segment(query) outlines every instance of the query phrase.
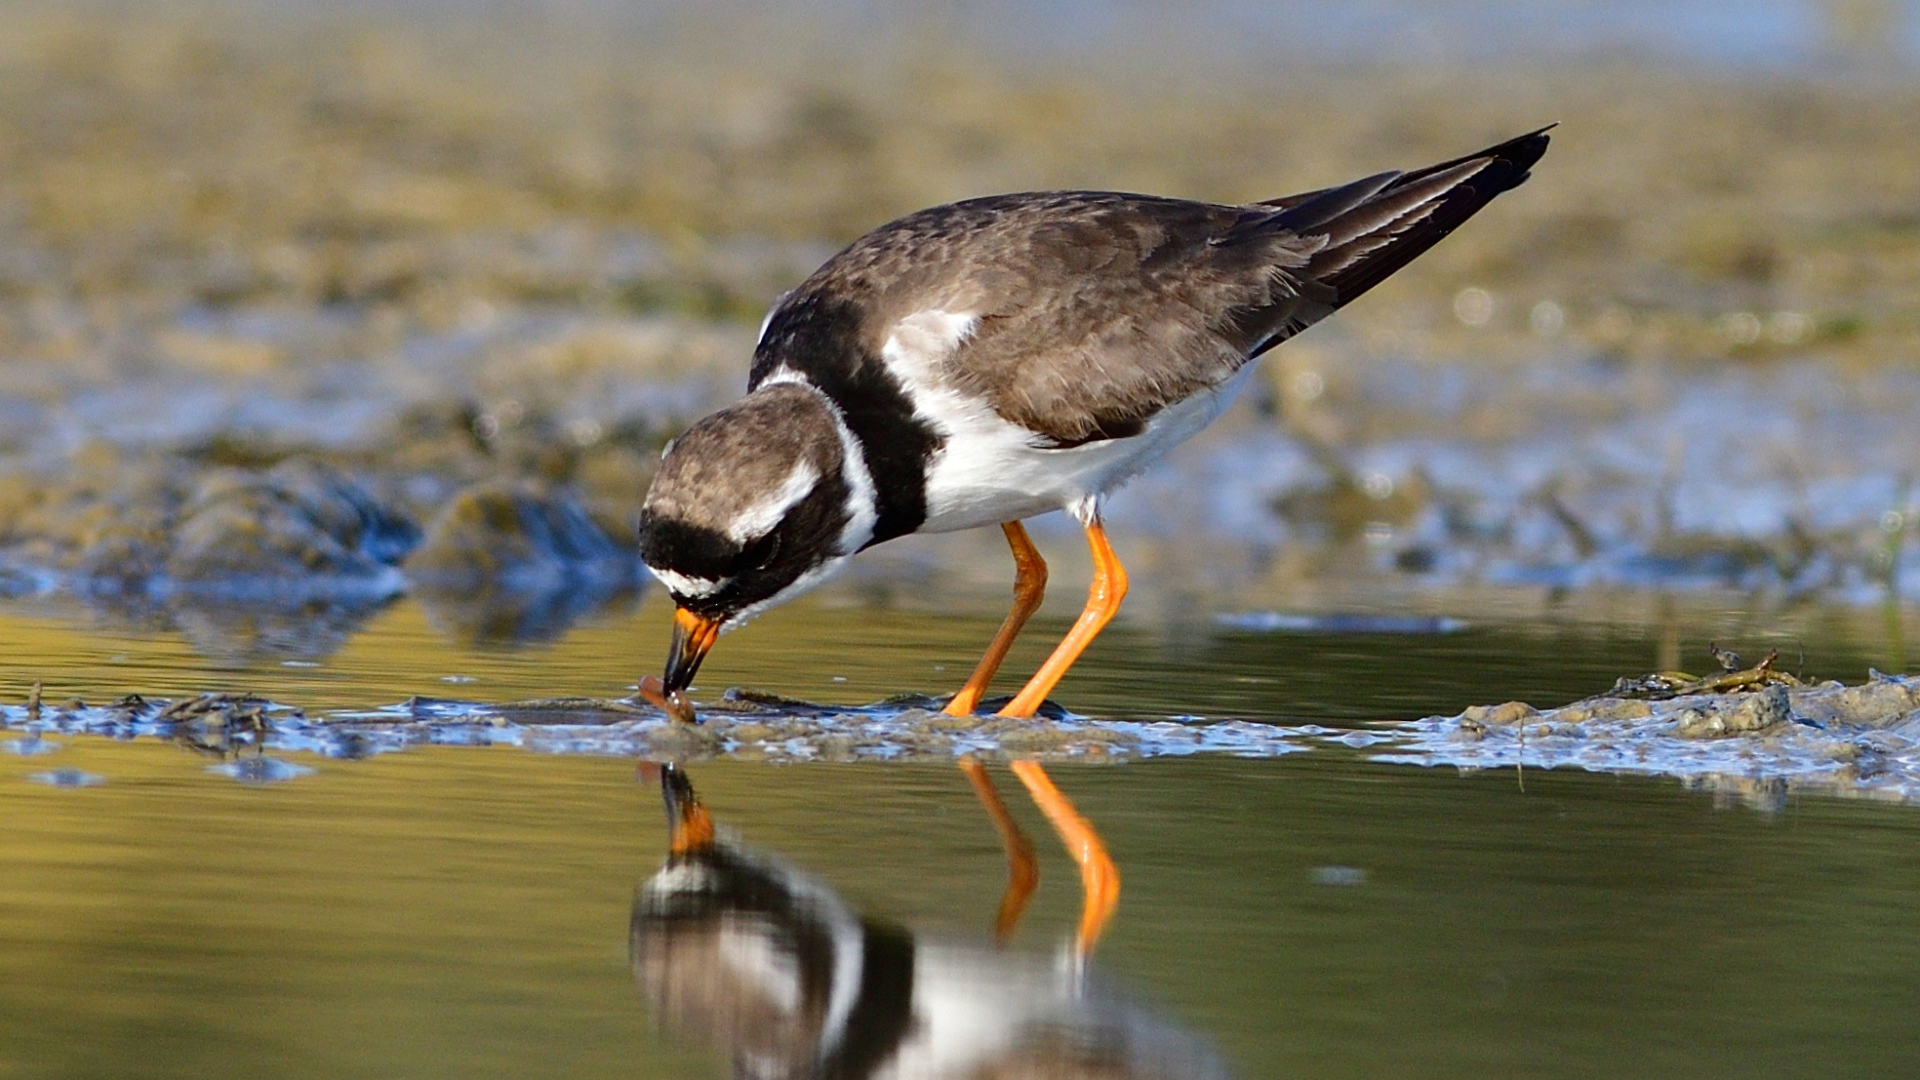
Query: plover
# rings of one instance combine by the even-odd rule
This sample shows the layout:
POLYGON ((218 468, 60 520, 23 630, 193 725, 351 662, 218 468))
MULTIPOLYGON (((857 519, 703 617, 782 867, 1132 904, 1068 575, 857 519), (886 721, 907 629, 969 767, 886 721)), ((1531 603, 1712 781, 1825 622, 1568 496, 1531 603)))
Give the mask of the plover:
POLYGON ((1440 240, 1499 194, 1523 182, 1549 143, 1545 128, 1450 162, 1239 206, 1101 191, 1032 192, 973 199, 911 213, 856 240, 774 304, 756 343, 746 397, 693 425, 667 449, 640 515, 640 554, 678 605, 664 680, 645 680, 641 690, 687 720, 693 711, 682 694, 718 634, 828 578, 859 551, 902 535, 1001 525, 1016 562, 1015 606, 947 712, 970 715, 1044 589, 1046 568, 1020 521, 1063 508, 1084 526, 1096 566, 1087 604, 1068 635, 999 715, 1029 718, 1119 607, 1128 579, 1102 528, 1101 501, 1115 488, 1219 415, 1246 382, 1256 357, 1350 302, 1440 240))
POLYGON ((735 1077, 889 1078, 1078 1077, 1223 1079, 1228 1073, 1210 1045, 1119 993, 1079 962, 1063 968, 1054 956, 918 932, 863 915, 826 885, 772 855, 748 848, 715 829, 682 770, 667 765, 659 770, 667 805, 670 851, 666 864, 636 891, 629 927, 633 972, 660 1025, 678 1035, 714 1044, 731 1059, 735 1077))

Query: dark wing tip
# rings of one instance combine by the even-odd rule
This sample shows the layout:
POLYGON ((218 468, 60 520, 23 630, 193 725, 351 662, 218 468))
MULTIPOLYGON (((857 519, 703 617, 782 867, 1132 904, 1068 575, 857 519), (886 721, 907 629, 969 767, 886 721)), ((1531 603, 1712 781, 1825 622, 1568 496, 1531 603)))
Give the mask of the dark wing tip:
POLYGON ((1525 180, 1530 167, 1543 156, 1551 139, 1547 133, 1560 125, 1557 121, 1533 131, 1468 155, 1409 173, 1388 172, 1333 188, 1320 189, 1261 201, 1252 205, 1283 211, 1297 209, 1320 198, 1371 184, 1376 191, 1385 187, 1378 182, 1398 179, 1400 183, 1390 185, 1397 187, 1431 174, 1484 158, 1496 158, 1507 162, 1518 174, 1512 183, 1516 185, 1525 180))
POLYGON ((1362 205, 1325 224, 1336 233, 1336 241, 1315 257, 1307 272, 1335 291, 1337 308, 1355 299, 1437 243, 1500 194, 1524 183, 1550 143, 1549 130, 1558 125, 1550 125, 1471 154, 1403 174, 1362 205), (1393 211, 1395 202, 1417 200, 1424 210, 1411 223, 1393 211), (1458 169, 1467 174, 1451 184, 1443 175, 1458 169), (1423 198, 1417 190, 1430 179, 1435 190, 1423 198), (1365 220, 1374 204, 1378 206, 1377 222, 1365 220))
POLYGON ((1560 125, 1556 122, 1474 153, 1404 174, 1391 188, 1402 187, 1431 175, 1465 164, 1485 160, 1489 163, 1473 179, 1474 187, 1492 189, 1485 194, 1488 199, 1525 181, 1530 174, 1530 169, 1545 153, 1551 141, 1548 133, 1560 125))

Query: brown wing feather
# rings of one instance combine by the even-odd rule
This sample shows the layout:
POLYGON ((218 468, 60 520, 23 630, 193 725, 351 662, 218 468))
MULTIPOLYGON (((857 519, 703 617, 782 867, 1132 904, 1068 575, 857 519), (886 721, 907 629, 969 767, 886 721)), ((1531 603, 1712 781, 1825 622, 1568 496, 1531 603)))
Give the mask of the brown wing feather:
POLYGON ((1134 434, 1164 407, 1220 383, 1257 355, 1352 300, 1439 240, 1498 194, 1523 181, 1549 141, 1542 130, 1469 156, 1405 174, 1385 173, 1344 185, 1245 207, 1103 192, 1030 193, 975 200, 924 210, 867 235, 824 266, 793 294, 862 298, 863 352, 874 359, 899 320, 927 308, 976 315, 975 331, 946 360, 940 374, 954 388, 980 395, 1004 418, 1032 430, 1041 443, 1064 446, 1134 434))
POLYGON ((1248 343, 1239 321, 1244 313, 1290 306, 1297 298, 1296 281, 1284 271, 1304 267, 1313 245, 1264 244, 1259 251, 1225 252, 1209 247, 1208 240, 1230 225, 1238 209, 1131 197, 1087 216, 1014 257, 997 259, 994 272, 1010 288, 968 308, 982 316, 973 334, 946 367, 955 385, 985 396, 1000 415, 1037 433, 1039 443, 1062 446, 1135 434, 1161 409, 1228 378, 1245 360, 1248 343), (1088 261, 1099 269, 1079 274, 1059 256, 1069 251, 1071 262, 1088 261))

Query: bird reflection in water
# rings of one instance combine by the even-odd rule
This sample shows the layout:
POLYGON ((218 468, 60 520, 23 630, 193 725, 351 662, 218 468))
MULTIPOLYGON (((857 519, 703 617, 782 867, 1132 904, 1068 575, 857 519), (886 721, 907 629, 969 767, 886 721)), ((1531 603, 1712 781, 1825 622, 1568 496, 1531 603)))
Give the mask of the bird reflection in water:
MULTIPOLYGON (((672 765, 654 768, 665 797, 670 837, 668 861, 639 889, 632 912, 631 943, 635 976, 659 1021, 670 1033, 711 1043, 731 1057, 734 1078, 833 1080, 1069 1080, 1208 1080, 1228 1075, 1206 1043, 1098 984, 1084 963, 1117 899, 1117 878, 1107 863, 1102 894, 1089 893, 1068 960, 1003 947, 1037 882, 1032 845, 1013 822, 981 766, 969 761, 966 771, 1006 842, 1012 874, 995 926, 1000 945, 942 942, 863 915, 823 884, 776 858, 719 836, 684 772, 672 765)), ((1088 838, 1093 832, 1061 798, 1051 805, 1027 774, 1045 775, 1034 763, 1017 770, 1072 847, 1076 839, 1055 814, 1071 814, 1088 838)))

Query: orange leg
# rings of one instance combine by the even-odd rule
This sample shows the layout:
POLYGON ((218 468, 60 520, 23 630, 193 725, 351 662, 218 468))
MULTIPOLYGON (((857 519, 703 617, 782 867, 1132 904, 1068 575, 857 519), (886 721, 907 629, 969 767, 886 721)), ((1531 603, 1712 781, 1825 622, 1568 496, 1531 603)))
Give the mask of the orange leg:
POLYGON ((958 763, 1001 836, 1008 861, 1009 880, 995 919, 995 937, 1000 943, 1010 939, 1038 884, 1039 872, 1033 844, 1012 817, 982 765, 975 759, 967 756, 958 763))
POLYGON ((1013 607, 967 682, 944 709, 946 714, 959 717, 972 715, 990 682, 1028 618, 1041 605, 1047 580, 1046 565, 1021 524, 1016 521, 1002 524, 1016 564, 1013 607))
POLYGON ((1056 787, 1037 761, 1014 761, 1011 767, 1060 836, 1068 851, 1080 866, 1083 885, 1083 913, 1076 941, 1076 953, 1083 958, 1091 952, 1117 907, 1120 891, 1119 874, 1095 828, 1077 812, 1068 798, 1056 787))
POLYGON ((1031 718, 1061 678, 1118 610, 1129 586, 1125 571, 1111 547, 1100 521, 1096 518, 1085 526, 1095 565, 1088 602, 1073 627, 1038 671, 1014 699, 999 712, 999 716, 1013 718, 1031 718))

